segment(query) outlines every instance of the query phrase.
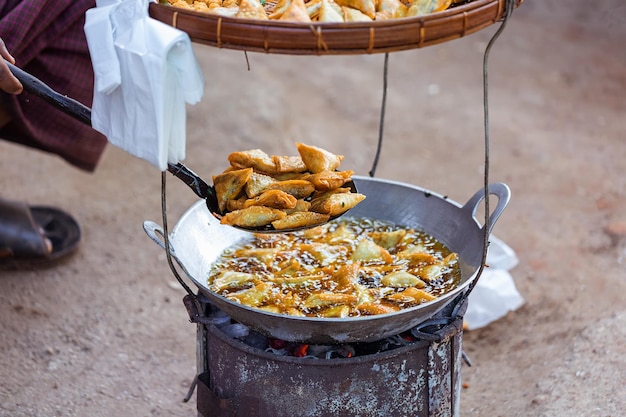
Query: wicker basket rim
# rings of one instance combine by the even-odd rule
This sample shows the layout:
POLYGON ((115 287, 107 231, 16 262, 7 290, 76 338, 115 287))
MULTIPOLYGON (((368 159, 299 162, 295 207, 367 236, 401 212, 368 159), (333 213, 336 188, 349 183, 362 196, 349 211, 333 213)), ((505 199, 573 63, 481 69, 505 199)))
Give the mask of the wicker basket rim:
POLYGON ((498 3, 501 8, 504 8, 506 0, 473 0, 468 3, 441 11, 425 15, 399 18, 394 19, 374 20, 370 22, 317 22, 303 23, 287 21, 254 19, 225 16, 203 12, 154 3, 150 7, 172 8, 176 9, 171 13, 195 16, 203 20, 212 20, 235 25, 239 24, 249 26, 292 28, 300 29, 320 26, 324 28, 347 28, 358 29, 374 27, 389 27, 409 25, 413 25, 417 22, 425 22, 442 20, 475 10, 487 5, 498 3))

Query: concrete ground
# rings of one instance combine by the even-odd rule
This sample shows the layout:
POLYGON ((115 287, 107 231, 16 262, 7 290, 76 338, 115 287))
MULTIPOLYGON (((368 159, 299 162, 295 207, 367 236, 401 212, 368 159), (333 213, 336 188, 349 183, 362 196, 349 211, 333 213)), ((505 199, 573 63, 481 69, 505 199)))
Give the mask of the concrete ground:
MULTIPOLYGON (((474 366, 464 366, 460 416, 564 416, 619 417, 626 411, 626 122, 626 4, 621 0, 525 0, 494 47, 489 60, 490 116, 490 179, 509 184, 513 197, 493 232, 516 251, 521 263, 511 272, 526 304, 488 327, 464 333, 464 347, 474 366)), ((0 267, 0 416, 194 416, 195 397, 188 403, 181 402, 195 373, 195 326, 190 324, 181 300, 184 293, 169 270, 163 251, 144 235, 143 220, 161 221, 161 175, 154 167, 110 146, 95 174, 81 173, 56 157, 2 142, 0 146, 0 193, 6 198, 62 207, 79 219, 85 237, 77 254, 54 264, 3 263, 0 267)), ((224 169, 229 152, 259 147, 270 153, 291 154, 295 140, 315 144, 347 156, 342 166, 354 168, 357 174, 367 175, 375 154, 382 87, 383 55, 338 57, 301 57, 249 54, 250 71, 243 53, 195 45, 207 81, 203 102, 188 109, 187 165, 206 178, 224 169)), ((432 47, 390 54, 385 142, 376 176, 416 184, 463 203, 483 185, 482 54, 495 25, 468 37, 432 47)), ((171 226, 197 198, 185 185, 168 174, 167 208, 171 226)))

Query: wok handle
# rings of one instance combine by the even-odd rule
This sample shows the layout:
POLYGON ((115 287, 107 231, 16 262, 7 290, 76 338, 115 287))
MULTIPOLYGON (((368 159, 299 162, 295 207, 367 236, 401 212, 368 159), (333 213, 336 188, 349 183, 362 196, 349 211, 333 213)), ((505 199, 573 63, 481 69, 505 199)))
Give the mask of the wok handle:
MULTIPOLYGON (((496 196, 498 198, 498 202, 489 217, 489 229, 486 231, 490 234, 494 225, 500 216, 510 200, 510 189, 505 183, 496 183, 488 185, 488 194, 496 196)), ((481 189, 474 194, 465 204, 462 208, 462 210, 469 211, 472 217, 475 217, 478 208, 480 204, 485 198, 485 190, 481 189)))
MULTIPOLYGON (((146 220, 143 224, 144 231, 148 236, 153 241, 162 248, 165 249, 164 232, 161 226, 154 222, 146 220)), ((173 252, 173 248, 172 249, 173 252)))

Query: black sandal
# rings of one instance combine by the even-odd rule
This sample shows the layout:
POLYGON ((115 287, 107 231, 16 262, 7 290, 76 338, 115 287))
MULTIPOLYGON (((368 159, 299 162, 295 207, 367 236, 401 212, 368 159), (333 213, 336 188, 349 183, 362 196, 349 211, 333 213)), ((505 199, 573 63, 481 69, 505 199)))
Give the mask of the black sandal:
POLYGON ((40 259, 55 260, 65 256, 75 251, 81 240, 81 228, 75 219, 67 213, 57 208, 44 206, 29 206, 24 203, 13 202, 0 199, 0 259, 12 258, 17 259, 40 259))

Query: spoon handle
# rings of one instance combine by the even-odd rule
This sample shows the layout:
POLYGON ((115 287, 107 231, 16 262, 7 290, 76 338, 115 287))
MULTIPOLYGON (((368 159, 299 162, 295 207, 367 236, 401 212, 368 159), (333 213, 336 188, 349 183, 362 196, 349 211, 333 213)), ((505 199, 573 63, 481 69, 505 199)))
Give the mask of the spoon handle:
POLYGON ((61 110, 65 113, 90 126, 91 126, 91 109, 78 101, 61 94, 54 90, 42 81, 5 60, 6 63, 13 74, 22 84, 25 90, 41 98, 61 110))
POLYGON ((168 163, 168 171, 188 185, 197 196, 201 198, 206 198, 214 195, 214 188, 208 185, 205 181, 186 166, 181 163, 174 164, 168 163))
MULTIPOLYGON (((50 104, 67 114, 88 125, 91 125, 91 109, 83 104, 56 91, 34 76, 5 60, 6 63, 13 74, 22 84, 25 90, 41 98, 50 104)), ((192 171, 181 163, 176 164, 168 164, 168 171, 173 174, 184 182, 201 198, 205 198, 214 194, 213 189, 208 184, 192 171)))

